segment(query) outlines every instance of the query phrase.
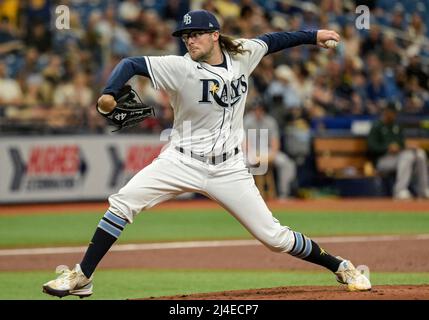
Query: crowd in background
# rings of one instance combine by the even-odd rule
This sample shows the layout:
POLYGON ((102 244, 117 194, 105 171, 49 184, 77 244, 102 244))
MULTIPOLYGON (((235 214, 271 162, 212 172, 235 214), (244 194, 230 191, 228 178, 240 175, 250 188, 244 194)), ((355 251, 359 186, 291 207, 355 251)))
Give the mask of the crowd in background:
MULTIPOLYGON (((104 118, 98 115, 95 109, 95 102, 113 68, 124 56, 184 54, 185 50, 182 43, 170 34, 186 11, 201 8, 213 11, 221 22, 223 33, 237 37, 251 38, 267 32, 315 29, 334 29, 342 35, 342 41, 335 50, 323 50, 315 46, 299 46, 265 57, 252 75, 248 102, 261 97, 269 107, 267 111, 278 121, 281 132, 289 128, 308 129, 312 120, 327 116, 356 115, 378 115, 388 100, 402 101, 402 114, 429 115, 429 29, 425 21, 429 21, 429 1, 347 1, 333 0, 301 1, 211 0, 193 1, 167 0, 159 1, 137 0, 110 1, 94 0, 87 1, 77 0, 52 1, 48 0, 1 0, 0 5, 0 126, 2 132, 73 133, 103 133, 111 131, 104 118), (370 7, 370 30, 356 28, 356 2, 363 3, 370 7), (54 10, 60 5, 66 5, 70 10, 70 29, 59 29, 56 24, 59 13, 54 10)), ((172 124, 172 112, 165 92, 153 90, 149 78, 135 77, 130 81, 143 100, 156 106, 157 117, 146 121, 132 131, 158 133, 172 124)))

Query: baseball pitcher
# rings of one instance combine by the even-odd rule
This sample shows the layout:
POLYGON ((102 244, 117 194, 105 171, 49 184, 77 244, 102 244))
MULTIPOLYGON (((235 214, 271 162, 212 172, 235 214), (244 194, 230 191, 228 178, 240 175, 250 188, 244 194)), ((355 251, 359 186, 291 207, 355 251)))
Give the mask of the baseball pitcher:
POLYGON ((152 163, 140 171, 117 193, 109 197, 109 208, 100 221, 82 261, 71 270, 63 270, 61 275, 43 285, 43 292, 60 297, 71 295, 83 297, 91 295, 93 291, 92 279, 95 268, 119 236, 128 223, 132 223, 139 212, 186 192, 198 192, 217 202, 242 224, 253 236, 273 251, 287 253, 296 257, 325 267, 335 274, 337 281, 347 285, 349 290, 362 291, 372 289, 369 280, 355 268, 350 261, 329 254, 308 237, 281 224, 273 216, 261 196, 246 166, 240 146, 243 138, 243 118, 251 73, 264 56, 291 47, 306 44, 328 48, 330 41, 338 42, 341 38, 335 31, 326 30, 268 33, 253 39, 232 39, 220 32, 220 26, 214 14, 204 10, 197 10, 186 13, 173 36, 182 38, 188 52, 183 56, 146 56, 125 58, 113 69, 97 105, 97 110, 104 116, 112 120, 119 126, 137 121, 153 113, 142 103, 138 104, 137 112, 123 109, 123 100, 128 101, 128 105, 133 105, 134 96, 128 97, 130 90, 123 86, 134 75, 149 77, 155 89, 163 89, 168 93, 174 113, 174 124, 170 143, 152 163), (134 113, 140 118, 135 120, 134 113))

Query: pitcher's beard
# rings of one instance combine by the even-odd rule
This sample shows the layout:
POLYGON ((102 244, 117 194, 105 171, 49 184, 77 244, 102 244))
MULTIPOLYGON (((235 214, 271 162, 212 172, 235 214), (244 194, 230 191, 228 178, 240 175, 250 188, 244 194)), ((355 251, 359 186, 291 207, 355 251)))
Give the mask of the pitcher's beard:
POLYGON ((190 54, 192 59, 195 61, 200 62, 207 62, 213 54, 213 43, 210 48, 207 52, 199 52, 194 55, 189 51, 190 54))

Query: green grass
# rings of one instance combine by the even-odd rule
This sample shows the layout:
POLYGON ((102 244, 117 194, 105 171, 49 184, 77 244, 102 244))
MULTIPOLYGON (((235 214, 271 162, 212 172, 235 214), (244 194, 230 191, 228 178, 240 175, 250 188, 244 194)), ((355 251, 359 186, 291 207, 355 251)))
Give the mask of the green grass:
MULTIPOLYGON (((151 211, 143 213, 136 217, 135 222, 127 227, 121 236, 119 243, 173 241, 232 239, 251 239, 250 234, 232 217, 223 210, 189 210, 185 212, 159 211, 151 211)), ((401 213, 377 212, 349 212, 345 213, 331 212, 318 213, 310 212, 295 212, 282 210, 274 212, 274 216, 278 218, 282 224, 311 236, 359 235, 382 234, 410 234, 429 233, 429 213, 419 213, 405 212, 401 213)), ((86 212, 74 214, 70 213, 57 215, 47 214, 4 216, 0 216, 0 247, 26 247, 72 245, 83 245, 88 243, 103 213, 86 212)))
MULTIPOLYGON (((330 272, 233 271, 229 270, 139 270, 98 270, 94 281, 95 293, 90 299, 121 299, 218 291, 300 285, 336 285, 330 272)), ((233 239, 252 239, 250 235, 236 220, 223 210, 178 210, 151 211, 140 214, 132 225, 128 225, 117 243, 155 242, 172 241, 233 239)), ((406 234, 414 234, 429 233, 429 211, 424 213, 402 212, 325 212, 321 213, 285 210, 275 210, 274 215, 281 223, 311 236, 406 234)), ((7 216, 0 216, 0 248, 75 245, 86 245, 92 236, 97 225, 104 212, 84 212, 78 213, 43 214, 7 216)), ((56 275, 50 271, 32 271, 30 272, 0 272, 0 288, 8 288, 8 290, 0 290, 0 300, 11 299, 56 299, 41 293, 41 285, 56 275)), ((374 286, 385 284, 429 284, 429 273, 371 273, 371 280, 374 286)), ((69 299, 79 299, 74 296, 69 299)))
MULTIPOLYGON (((333 275, 328 272, 309 272, 237 271, 215 270, 206 271, 196 270, 98 270, 94 282, 94 295, 89 299, 119 299, 153 297, 172 295, 256 288, 266 288, 284 286, 311 285, 336 285, 333 275)), ((25 300, 42 299, 58 299, 41 293, 41 285, 55 276, 52 272, 30 271, 32 272, 0 272, 0 287, 8 290, 0 290, 0 300, 21 299, 25 300)), ((429 273, 371 273, 371 280, 373 285, 425 284, 429 283, 429 273)), ((79 299, 76 297, 70 297, 66 299, 79 299)))

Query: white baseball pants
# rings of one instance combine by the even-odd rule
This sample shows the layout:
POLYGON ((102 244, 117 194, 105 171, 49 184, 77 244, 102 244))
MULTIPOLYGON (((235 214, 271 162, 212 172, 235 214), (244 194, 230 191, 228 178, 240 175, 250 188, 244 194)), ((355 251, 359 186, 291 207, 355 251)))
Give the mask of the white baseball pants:
POLYGON ((270 249, 277 252, 289 252, 293 247, 295 241, 293 233, 287 226, 282 226, 269 210, 255 185, 253 177, 246 168, 242 152, 217 165, 208 164, 181 153, 170 146, 157 157, 151 164, 140 171, 117 193, 109 197, 110 206, 109 211, 128 220, 131 224, 135 216, 143 210, 151 208, 157 204, 175 197, 185 192, 198 192, 212 199, 217 202, 230 213, 257 239, 270 249))

